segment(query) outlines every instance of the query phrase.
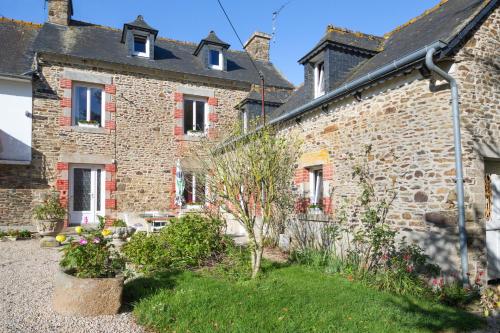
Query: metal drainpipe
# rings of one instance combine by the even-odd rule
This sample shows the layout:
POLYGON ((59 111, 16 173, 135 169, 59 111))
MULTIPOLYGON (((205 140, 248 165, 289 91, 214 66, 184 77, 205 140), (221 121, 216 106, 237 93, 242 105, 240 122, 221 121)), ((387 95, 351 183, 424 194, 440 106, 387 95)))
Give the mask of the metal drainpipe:
POLYGON ((434 72, 449 82, 451 89, 451 96, 453 123, 454 135, 455 162, 456 176, 457 206, 458 204, 458 226, 460 245, 460 250, 462 273, 462 282, 464 286, 469 286, 468 263, 467 234, 465 223, 464 195, 463 174, 461 140, 460 119, 458 86, 455 79, 450 75, 434 64, 433 60, 433 56, 436 51, 436 48, 432 48, 427 51, 425 63, 428 69, 434 72))

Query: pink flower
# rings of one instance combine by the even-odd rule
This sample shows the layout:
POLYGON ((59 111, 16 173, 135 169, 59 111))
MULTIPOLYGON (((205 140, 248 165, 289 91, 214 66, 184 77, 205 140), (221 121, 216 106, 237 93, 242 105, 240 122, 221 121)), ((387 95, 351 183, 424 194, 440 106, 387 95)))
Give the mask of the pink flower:
POLYGON ((98 244, 100 243, 100 238, 96 237, 95 239, 94 237, 93 243, 98 244))
POLYGON ((435 287, 438 283, 437 279, 433 279, 432 282, 432 283, 435 287))
POLYGON ((405 254, 403 257, 403 258, 405 261, 409 261, 411 257, 409 254, 405 254))
POLYGON ((413 270, 413 266, 409 265, 410 266, 407 266, 406 270, 408 270, 406 271, 410 273, 413 272, 414 268, 413 270))
POLYGON ((86 224, 88 224, 88 217, 86 216, 85 215, 83 223, 86 224))
POLYGON ((81 245, 85 245, 89 242, 85 239, 83 238, 82 239, 81 238, 79 242, 81 245))

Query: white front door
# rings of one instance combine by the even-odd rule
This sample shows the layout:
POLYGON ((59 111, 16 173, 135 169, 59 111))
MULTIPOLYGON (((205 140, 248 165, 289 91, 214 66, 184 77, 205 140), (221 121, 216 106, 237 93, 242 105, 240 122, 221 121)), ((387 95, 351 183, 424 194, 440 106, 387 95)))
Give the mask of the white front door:
POLYGON ((70 183, 70 225, 90 224, 94 224, 98 223, 98 215, 104 216, 105 212, 105 185, 105 172, 103 167, 99 166, 80 164, 71 165, 69 177, 70 183))
POLYGON ((491 182, 491 213, 490 218, 486 223, 486 240, 487 254, 488 276, 488 280, 500 279, 500 175, 491 174, 490 178, 491 182))

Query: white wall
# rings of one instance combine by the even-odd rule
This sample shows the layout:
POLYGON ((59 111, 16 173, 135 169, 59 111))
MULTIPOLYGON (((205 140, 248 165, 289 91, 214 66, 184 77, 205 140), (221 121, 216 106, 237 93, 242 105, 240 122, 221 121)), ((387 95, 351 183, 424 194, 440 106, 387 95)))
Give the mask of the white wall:
POLYGON ((32 90, 31 81, 25 80, 19 80, 0 77, 0 164, 29 164, 31 161, 32 120, 32 90))

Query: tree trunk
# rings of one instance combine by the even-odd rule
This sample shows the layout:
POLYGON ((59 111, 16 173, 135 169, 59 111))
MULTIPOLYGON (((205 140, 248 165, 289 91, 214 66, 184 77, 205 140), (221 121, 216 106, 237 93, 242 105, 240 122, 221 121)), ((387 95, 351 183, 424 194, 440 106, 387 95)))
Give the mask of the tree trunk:
POLYGON ((263 247, 257 246, 252 251, 252 279, 257 277, 260 272, 263 251, 263 247))

